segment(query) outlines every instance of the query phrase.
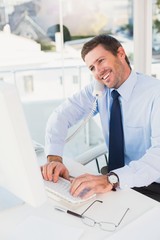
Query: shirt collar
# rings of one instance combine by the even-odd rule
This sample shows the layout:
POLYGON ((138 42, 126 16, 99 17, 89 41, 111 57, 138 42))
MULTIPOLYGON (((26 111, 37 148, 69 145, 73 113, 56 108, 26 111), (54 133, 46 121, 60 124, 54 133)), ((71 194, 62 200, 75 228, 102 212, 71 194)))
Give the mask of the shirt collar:
POLYGON ((127 101, 128 101, 131 95, 137 81, 137 77, 136 72, 135 72, 132 70, 128 78, 117 90, 121 96, 123 98, 127 101))

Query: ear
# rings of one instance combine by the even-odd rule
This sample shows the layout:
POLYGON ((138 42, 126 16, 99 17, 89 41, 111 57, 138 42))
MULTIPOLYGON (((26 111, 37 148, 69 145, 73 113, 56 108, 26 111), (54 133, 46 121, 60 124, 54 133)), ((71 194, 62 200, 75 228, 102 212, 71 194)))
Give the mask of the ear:
POLYGON ((123 47, 119 47, 117 51, 117 54, 121 59, 125 59, 126 54, 124 48, 123 47))

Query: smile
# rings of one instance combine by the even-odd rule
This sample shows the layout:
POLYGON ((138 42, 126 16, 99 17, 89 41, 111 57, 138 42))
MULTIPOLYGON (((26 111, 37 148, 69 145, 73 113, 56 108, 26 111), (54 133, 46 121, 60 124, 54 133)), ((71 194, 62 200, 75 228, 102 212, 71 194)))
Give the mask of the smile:
POLYGON ((111 71, 108 71, 110 72, 106 72, 108 73, 102 77, 102 80, 107 80, 109 78, 111 71))

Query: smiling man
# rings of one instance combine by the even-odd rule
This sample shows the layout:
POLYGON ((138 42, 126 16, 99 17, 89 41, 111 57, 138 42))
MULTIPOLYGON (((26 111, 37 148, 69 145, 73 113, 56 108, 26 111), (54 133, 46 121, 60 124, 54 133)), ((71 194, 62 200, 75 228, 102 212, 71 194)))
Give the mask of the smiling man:
MULTIPOLYGON (((116 188, 124 189, 125 188, 132 188, 148 196, 160 201, 160 100, 160 81, 152 77, 136 72, 132 70, 124 49, 118 40, 108 35, 98 35, 83 45, 81 54, 83 59, 97 81, 103 85, 103 94, 101 98, 97 98, 97 108, 94 114, 100 114, 101 123, 106 144, 109 150, 109 160, 108 167, 109 171, 104 175, 97 175, 85 174, 73 179, 71 187, 71 194, 76 197, 86 188, 89 190, 84 197, 88 197, 95 193, 104 193, 116 188), (112 113, 116 111, 116 115, 112 113)), ((44 179, 56 182, 59 176, 69 179, 69 174, 67 169, 63 163, 63 151, 67 134, 68 128, 87 116, 91 110, 96 97, 93 96, 94 84, 90 84, 67 100, 53 112, 48 121, 46 131, 46 153, 48 161, 42 168, 42 174, 44 179)))

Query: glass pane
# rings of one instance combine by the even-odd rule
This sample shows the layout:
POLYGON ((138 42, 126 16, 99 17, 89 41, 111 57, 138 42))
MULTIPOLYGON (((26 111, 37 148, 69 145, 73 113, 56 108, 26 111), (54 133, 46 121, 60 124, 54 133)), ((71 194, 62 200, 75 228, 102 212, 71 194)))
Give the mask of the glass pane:
MULTIPOLYGON (((93 78, 82 60, 80 55, 80 51, 84 43, 89 38, 101 33, 106 33, 114 35, 119 39, 125 48, 131 62, 133 61, 133 0, 87 0, 80 1, 76 0, 31 0, 6 0, 0 2, 0 28, 18 36, 22 36, 33 41, 32 46, 36 43, 35 48, 27 48, 28 42, 27 40, 21 49, 17 48, 15 54, 10 54, 13 58, 7 60, 7 66, 5 66, 5 73, 1 71, 1 78, 8 81, 6 71, 13 73, 11 81, 16 83, 22 97, 42 99, 51 97, 64 99, 80 89, 90 82, 93 78), (61 47, 62 34, 63 32, 64 48, 61 47), (26 75, 25 70, 29 71, 31 67, 35 69, 32 71, 26 75), (25 96, 27 90, 30 84, 30 89, 25 96), (57 68, 60 68, 60 74, 57 68), (52 72, 50 68, 54 69, 52 72)), ((14 41, 11 37, 10 44, 14 41)), ((13 44, 12 50, 15 48, 13 44)))
POLYGON ((153 2, 153 12, 152 35, 152 75, 160 79, 160 70, 159 72, 160 64, 160 0, 152 0, 153 2))
MULTIPOLYGON (((133 0, 127 0, 70 0, 0 0, 0 27, 4 34, 11 33, 8 41, 0 39, 0 49, 1 55, 0 63, 1 67, 0 74, 0 80, 16 84, 24 104, 29 103, 29 105, 38 104, 39 111, 45 116, 44 123, 49 115, 49 110, 44 109, 40 108, 40 104, 45 101, 48 107, 47 101, 53 102, 53 110, 67 98, 91 82, 93 78, 90 72, 81 58, 80 52, 84 43, 94 36, 101 33, 106 33, 111 34, 119 39, 126 50, 132 63, 133 57, 133 0)), ((100 127, 100 122, 99 118, 93 118, 80 132, 83 137, 80 142, 79 134, 74 140, 74 148, 69 141, 66 149, 67 156, 74 152, 68 149, 75 149, 75 154, 83 152, 103 142, 104 140, 100 127)))

